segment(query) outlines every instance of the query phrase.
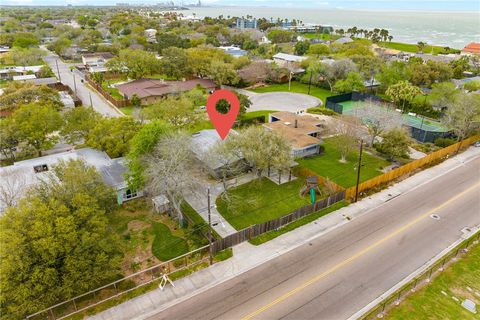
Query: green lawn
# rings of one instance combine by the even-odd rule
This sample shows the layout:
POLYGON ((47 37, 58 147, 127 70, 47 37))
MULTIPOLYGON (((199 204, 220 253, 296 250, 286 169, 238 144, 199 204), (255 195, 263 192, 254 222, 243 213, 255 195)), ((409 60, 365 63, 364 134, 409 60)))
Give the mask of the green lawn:
MULTIPOLYGON (((324 140, 325 152, 321 155, 309 158, 296 160, 300 165, 309 169, 315 172, 319 175, 330 179, 334 182, 346 188, 355 185, 357 177, 357 173, 356 168, 358 164, 358 150, 353 150, 347 157, 347 163, 342 163, 339 161, 340 157, 340 152, 335 143, 336 139, 335 137, 324 140)), ((362 167, 360 177, 360 181, 365 181, 381 174, 380 169, 389 165, 390 163, 385 160, 364 152, 362 158, 362 167)))
MULTIPOLYGON (((411 44, 395 42, 379 42, 379 46, 406 52, 417 53, 418 51, 418 46, 415 44, 411 44)), ((432 53, 432 49, 433 49, 433 54, 444 54, 448 52, 446 52, 444 47, 440 46, 432 46, 428 45, 424 47, 423 52, 427 54, 428 54, 432 53)), ((455 49, 450 49, 449 53, 457 53, 460 51, 455 49)))
MULTIPOLYGON (((257 88, 250 91, 261 93, 270 92, 276 92, 280 91, 300 93, 307 94, 308 92, 308 84, 304 84, 297 81, 292 81, 291 86, 291 91, 288 90, 288 83, 278 84, 272 84, 262 87, 257 88)), ((312 84, 310 92, 310 95, 314 96, 322 100, 324 105, 327 97, 334 95, 332 92, 326 89, 317 87, 312 84)))
POLYGON ((123 96, 122 96, 119 91, 116 87, 111 88, 109 85, 116 82, 119 82, 120 80, 118 81, 104 81, 102 84, 102 88, 111 95, 114 99, 119 100, 123 100, 123 96))
POLYGON ((306 33, 299 33, 299 35, 309 39, 318 38, 316 39, 329 40, 335 40, 341 37, 339 35, 329 34, 325 34, 313 32, 308 32, 306 33))
POLYGON ((304 179, 300 177, 297 179, 279 186, 266 178, 250 182, 229 190, 229 193, 231 198, 229 202, 224 201, 220 196, 216 201, 217 208, 220 213, 235 229, 240 230, 254 224, 265 222, 282 216, 300 207, 310 203, 309 197, 300 197, 299 192, 304 184, 304 179))
POLYGON ((480 289, 480 244, 470 248, 470 252, 465 255, 461 260, 448 267, 429 284, 410 296, 387 314, 386 319, 400 319, 404 320, 409 319, 479 319, 478 310, 480 303, 480 297, 467 290, 467 286, 478 292, 480 289), (462 307, 461 302, 465 299, 469 299, 476 303, 477 307, 477 316, 462 307), (454 295, 459 301, 452 300, 454 295), (442 295, 443 290, 448 296, 442 295))
POLYGON ((152 252, 158 259, 162 261, 166 261, 172 259, 190 251, 186 240, 182 238, 174 236, 171 232, 169 228, 165 225, 161 223, 153 223, 152 228, 153 233, 155 237, 154 238, 152 244, 152 252))
POLYGON ((245 123, 247 123, 251 122, 255 119, 259 117, 263 117, 264 121, 264 122, 268 122, 268 115, 271 113, 277 112, 274 110, 261 110, 259 111, 248 112, 239 116, 238 119, 245 123))

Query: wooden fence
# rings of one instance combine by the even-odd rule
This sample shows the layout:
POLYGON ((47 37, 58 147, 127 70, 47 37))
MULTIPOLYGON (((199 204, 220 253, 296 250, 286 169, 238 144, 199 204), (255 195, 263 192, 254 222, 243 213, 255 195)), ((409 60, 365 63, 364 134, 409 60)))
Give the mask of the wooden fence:
POLYGON ((294 169, 294 173, 298 176, 302 176, 306 177, 311 176, 315 176, 318 180, 318 184, 321 185, 327 186, 328 183, 333 191, 333 192, 337 192, 345 190, 343 187, 337 184, 331 180, 319 175, 315 172, 305 167, 295 167, 294 169))
MULTIPOLYGON (((377 186, 394 180, 417 169, 435 161, 455 153, 461 148, 467 146, 480 139, 480 136, 476 135, 442 149, 436 151, 422 158, 413 161, 407 164, 366 181, 359 184, 358 189, 359 193, 377 186)), ((354 186, 347 189, 345 199, 350 200, 355 197, 356 187, 354 186)))
POLYGON ((228 236, 222 239, 215 241, 212 245, 212 252, 213 254, 241 243, 249 240, 266 232, 279 229, 281 227, 301 218, 325 208, 335 203, 345 199, 345 191, 341 191, 326 198, 320 200, 312 204, 300 208, 287 215, 259 224, 253 225, 228 236))
POLYGON ((119 108, 126 107, 130 105, 130 101, 128 100, 117 100, 110 95, 109 93, 104 90, 102 86, 98 84, 91 79, 88 74, 84 76, 89 85, 93 87, 96 90, 106 99, 110 102, 116 107, 119 108))

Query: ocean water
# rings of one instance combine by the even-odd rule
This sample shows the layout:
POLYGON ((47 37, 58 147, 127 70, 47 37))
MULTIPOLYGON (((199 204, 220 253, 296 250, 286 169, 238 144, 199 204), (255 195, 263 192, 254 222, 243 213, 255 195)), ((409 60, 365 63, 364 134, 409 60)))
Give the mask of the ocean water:
POLYGON ((355 26, 365 29, 382 28, 389 30, 390 34, 394 37, 392 41, 411 43, 422 41, 435 45, 445 46, 460 49, 470 42, 480 42, 480 12, 434 12, 412 11, 358 10, 310 8, 236 7, 204 7, 192 8, 183 12, 185 16, 194 13, 199 17, 216 17, 220 15, 229 16, 244 16, 249 15, 259 18, 263 17, 267 18, 296 19, 308 23, 330 25, 336 28, 347 28, 355 26))

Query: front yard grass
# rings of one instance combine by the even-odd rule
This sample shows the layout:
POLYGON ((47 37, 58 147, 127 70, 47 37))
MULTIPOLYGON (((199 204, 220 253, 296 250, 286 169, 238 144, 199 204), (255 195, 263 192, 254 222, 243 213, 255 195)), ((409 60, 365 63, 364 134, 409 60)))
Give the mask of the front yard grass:
POLYGON ((469 252, 458 261, 448 267, 429 284, 410 296, 401 302, 399 306, 394 308, 387 314, 386 319, 466 319, 479 319, 478 312, 478 305, 480 305, 480 263, 480 246, 478 244, 470 248, 469 252), (461 302, 465 299, 471 299, 477 306, 477 315, 475 315, 461 306, 461 302), (452 297, 456 297, 459 301, 455 301, 452 297), (441 292, 447 293, 447 297, 441 292))
POLYGON ((102 82, 102 88, 107 92, 115 99, 120 101, 124 100, 122 95, 120 94, 119 90, 115 87, 110 87, 108 86, 116 82, 118 82, 121 80, 117 81, 112 81, 107 80, 102 82))
POLYGON ((304 184, 303 176, 290 182, 278 185, 266 178, 258 179, 231 189, 229 191, 230 201, 226 201, 220 197, 216 200, 217 209, 220 213, 235 229, 240 230, 252 225, 265 222, 285 215, 298 208, 310 204, 309 197, 301 197, 299 193, 304 184))
MULTIPOLYGON (((351 187, 356 184, 357 174, 356 168, 358 164, 358 149, 353 150, 348 154, 346 163, 342 163, 339 161, 340 157, 340 151, 335 142, 336 137, 324 139, 323 145, 325 149, 324 153, 320 155, 303 159, 298 159, 297 162, 302 166, 307 168, 321 176, 328 178, 337 184, 345 188, 351 187)), ((381 169, 391 164, 389 162, 383 159, 364 152, 363 151, 362 160, 363 167, 362 165, 360 176, 360 181, 365 181, 381 174, 382 174, 381 169)))
MULTIPOLYGON (((308 94, 308 84, 304 84, 300 82, 296 81, 291 81, 291 91, 288 90, 288 83, 276 84, 272 84, 262 87, 257 88, 250 91, 259 93, 274 92, 281 92, 279 91, 297 93, 308 94)), ((311 85, 310 95, 320 98, 324 106, 327 97, 334 95, 332 92, 326 89, 318 87, 311 85)))
POLYGON ((117 234, 120 240, 120 247, 124 256, 122 267, 123 274, 127 275, 134 272, 158 263, 161 261, 166 261, 188 252, 204 245, 208 243, 207 239, 194 232, 193 227, 181 228, 176 221, 172 220, 168 215, 154 213, 147 203, 145 199, 137 199, 128 202, 123 205, 112 214, 110 223, 113 232, 117 234))
MULTIPOLYGON (((378 42, 381 47, 393 49, 405 52, 417 53, 418 51, 418 47, 416 44, 412 44, 395 42, 378 42)), ((434 46, 428 45, 423 48, 423 53, 428 54, 432 53, 435 54, 458 53, 459 53, 459 50, 450 48, 451 49, 447 52, 445 51, 445 47, 441 46, 434 46)))

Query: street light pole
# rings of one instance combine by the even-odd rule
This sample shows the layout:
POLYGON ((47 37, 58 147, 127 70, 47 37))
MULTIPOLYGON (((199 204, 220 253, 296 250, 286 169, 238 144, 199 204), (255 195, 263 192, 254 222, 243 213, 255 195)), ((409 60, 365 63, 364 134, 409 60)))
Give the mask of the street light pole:
POLYGON ((74 74, 72 74, 73 78, 74 84, 75 95, 77 95, 77 94, 76 79, 74 74))
POLYGON ((93 103, 92 99, 91 92, 89 92, 90 104, 91 108, 93 108, 93 103))
POLYGON ((207 191, 207 196, 208 216, 208 224, 209 228, 208 231, 209 251, 209 264, 211 265, 213 264, 212 245, 212 241, 211 222, 211 215, 210 192, 210 188, 208 188, 207 191))
POLYGON ((311 85, 313 73, 313 70, 311 70, 310 73, 309 81, 308 94, 310 94, 311 85))
POLYGON ((354 202, 357 202, 358 198, 358 191, 360 179, 361 163, 362 159, 363 143, 363 139, 361 139, 360 144, 359 159, 357 171, 357 178, 355 192, 355 198, 354 202))

